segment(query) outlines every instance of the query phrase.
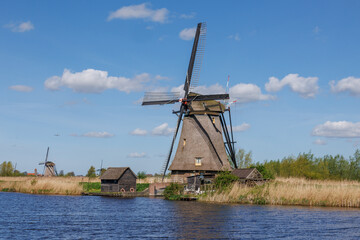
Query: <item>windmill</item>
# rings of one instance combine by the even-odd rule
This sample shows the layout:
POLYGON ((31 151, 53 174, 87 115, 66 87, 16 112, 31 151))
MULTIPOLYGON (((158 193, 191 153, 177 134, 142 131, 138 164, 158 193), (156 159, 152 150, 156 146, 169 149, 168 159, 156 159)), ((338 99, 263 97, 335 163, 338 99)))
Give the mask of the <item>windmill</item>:
POLYGON ((234 146, 231 121, 230 108, 226 108, 219 100, 224 100, 229 99, 229 94, 220 94, 202 95, 191 91, 197 86, 204 49, 206 37, 206 23, 199 23, 197 27, 190 59, 184 86, 184 96, 181 98, 174 93, 153 93, 149 92, 145 93, 144 99, 142 105, 156 105, 171 104, 180 102, 180 109, 172 112, 178 115, 178 118, 176 127, 168 155, 163 167, 163 179, 168 168, 175 143, 181 122, 183 122, 181 133, 176 153, 170 167, 172 178, 179 181, 183 180, 188 176, 196 174, 215 174, 220 171, 231 170, 230 164, 228 160, 230 159, 235 167, 237 167, 235 159, 234 146), (230 136, 224 114, 225 110, 229 112, 230 126, 230 136))
POLYGON ((46 157, 44 162, 40 162, 39 165, 44 165, 43 175, 46 177, 52 176, 56 176, 58 175, 56 170, 55 163, 50 161, 48 161, 49 147, 47 149, 46 157))

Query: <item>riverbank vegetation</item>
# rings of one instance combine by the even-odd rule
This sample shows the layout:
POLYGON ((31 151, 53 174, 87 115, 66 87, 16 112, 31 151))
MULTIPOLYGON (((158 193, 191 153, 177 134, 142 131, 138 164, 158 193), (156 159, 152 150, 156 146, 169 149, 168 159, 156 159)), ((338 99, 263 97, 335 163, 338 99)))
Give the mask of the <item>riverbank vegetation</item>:
POLYGON ((327 179, 332 180, 355 180, 360 181, 360 150, 356 150, 353 156, 346 158, 341 155, 326 155, 322 157, 315 157, 311 152, 307 153, 300 153, 297 157, 293 156, 286 157, 281 160, 276 160, 266 161, 263 163, 252 164, 253 167, 257 167, 259 171, 263 174, 265 178, 283 177, 284 178, 293 177, 310 179, 325 180, 327 179))
POLYGON ((218 188, 214 191, 202 193, 199 198, 200 201, 224 203, 258 204, 281 205, 323 206, 340 207, 360 207, 360 182, 356 181, 342 180, 343 181, 327 180, 313 180, 301 178, 285 178, 279 177, 274 180, 267 182, 260 186, 250 187, 235 181, 229 188, 218 188))
POLYGON ((66 195, 79 195, 87 188, 93 184, 100 185, 100 180, 96 178, 76 177, 0 177, 0 191, 7 192, 18 192, 22 193, 43 194, 66 195))

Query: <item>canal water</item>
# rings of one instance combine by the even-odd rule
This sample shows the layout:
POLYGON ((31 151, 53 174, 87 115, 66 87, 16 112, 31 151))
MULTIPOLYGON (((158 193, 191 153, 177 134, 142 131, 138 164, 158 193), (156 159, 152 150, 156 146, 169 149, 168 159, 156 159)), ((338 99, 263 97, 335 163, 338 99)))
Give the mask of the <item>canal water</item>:
POLYGON ((360 209, 322 208, 237 205, 201 203, 199 202, 188 202, 168 201, 157 198, 138 198, 126 199, 92 196, 56 196, 34 195, 15 193, 0 193, 0 239, 152 239, 164 238, 175 239, 360 239, 360 209))

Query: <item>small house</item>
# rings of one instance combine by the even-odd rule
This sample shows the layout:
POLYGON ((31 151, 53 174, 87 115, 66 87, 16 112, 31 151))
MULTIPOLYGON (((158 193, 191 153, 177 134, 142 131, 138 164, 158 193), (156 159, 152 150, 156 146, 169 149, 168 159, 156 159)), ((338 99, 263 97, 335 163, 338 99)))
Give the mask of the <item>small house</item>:
POLYGON ((101 192, 136 192, 136 180, 137 178, 133 171, 128 167, 109 167, 103 174, 100 178, 101 180, 101 192))
POLYGON ((238 177, 239 177, 239 181, 242 183, 253 184, 263 183, 264 179, 261 173, 255 168, 243 168, 241 169, 234 169, 232 172, 232 174, 238 177))

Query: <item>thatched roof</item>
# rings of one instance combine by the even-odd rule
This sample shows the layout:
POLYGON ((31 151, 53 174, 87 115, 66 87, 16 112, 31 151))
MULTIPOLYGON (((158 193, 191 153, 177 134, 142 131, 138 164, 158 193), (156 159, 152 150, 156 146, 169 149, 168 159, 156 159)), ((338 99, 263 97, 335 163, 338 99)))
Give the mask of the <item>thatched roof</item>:
POLYGON ((213 171, 232 170, 228 160, 222 134, 222 128, 219 116, 202 114, 198 115, 193 114, 183 118, 183 124, 176 153, 174 159, 169 168, 172 171, 213 171), (201 165, 195 165, 195 158, 201 158, 201 165))
POLYGON ((126 170, 130 169, 128 170, 137 178, 133 171, 128 167, 109 167, 105 172, 100 178, 102 180, 116 180, 120 178, 126 171, 126 170))
POLYGON ((234 169, 232 172, 232 174, 240 178, 241 179, 250 179, 254 180, 254 179, 258 180, 263 179, 263 177, 261 173, 255 168, 244 168, 240 169, 234 169))

